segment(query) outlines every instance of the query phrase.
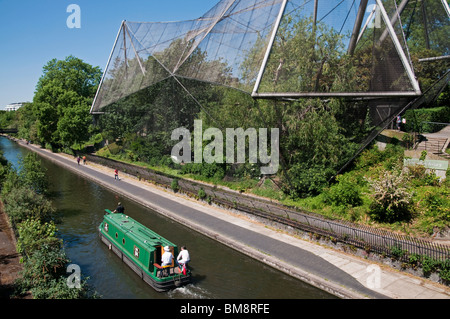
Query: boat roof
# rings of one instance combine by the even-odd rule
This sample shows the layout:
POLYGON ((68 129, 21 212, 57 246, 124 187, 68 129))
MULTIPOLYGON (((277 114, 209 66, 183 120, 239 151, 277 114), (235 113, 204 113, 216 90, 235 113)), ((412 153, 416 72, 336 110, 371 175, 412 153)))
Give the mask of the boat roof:
POLYGON ((127 215, 118 213, 109 213, 104 216, 105 220, 107 220, 123 230, 129 237, 133 237, 134 240, 142 245, 150 248, 158 246, 171 246, 176 247, 176 245, 171 242, 148 228, 127 215))

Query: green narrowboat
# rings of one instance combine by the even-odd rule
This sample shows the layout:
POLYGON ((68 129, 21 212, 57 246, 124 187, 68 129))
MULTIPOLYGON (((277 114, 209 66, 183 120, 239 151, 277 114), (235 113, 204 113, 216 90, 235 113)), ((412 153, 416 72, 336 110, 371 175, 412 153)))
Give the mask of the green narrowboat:
POLYGON ((116 255, 147 283, 160 293, 187 284, 191 281, 191 273, 188 268, 184 274, 175 263, 175 259, 178 253, 178 247, 169 241, 141 224, 125 214, 113 213, 107 209, 102 222, 99 226, 99 234, 101 241, 107 245, 116 255), (163 268, 161 265, 161 257, 166 246, 169 246, 174 257, 171 266, 163 268))

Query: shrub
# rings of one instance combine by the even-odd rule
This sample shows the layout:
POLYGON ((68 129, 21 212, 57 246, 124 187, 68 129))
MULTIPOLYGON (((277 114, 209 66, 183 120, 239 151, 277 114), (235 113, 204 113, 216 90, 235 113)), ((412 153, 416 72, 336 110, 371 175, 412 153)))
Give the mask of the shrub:
POLYGON ((421 155, 419 159, 420 161, 424 161, 425 160, 427 155, 427 151, 425 150, 424 149, 421 153, 421 155))
POLYGON ((412 134, 406 133, 405 133, 402 138, 402 140, 404 143, 406 148, 408 149, 412 148, 414 141, 414 136, 412 134))
POLYGON ((371 197, 372 201, 369 208, 369 214, 374 220, 391 223, 404 220, 408 220, 411 218, 412 200, 412 194, 409 193, 406 187, 406 178, 400 173, 393 173, 389 171, 385 171, 384 175, 378 180, 369 180, 369 182, 372 192, 368 194, 371 197))
POLYGON ((447 260, 441 263, 441 269, 439 273, 440 278, 446 283, 450 283, 450 259, 447 259, 447 260))
POLYGON ((304 163, 294 164, 288 171, 287 174, 289 176, 289 182, 283 185, 283 190, 293 198, 312 196, 319 195, 327 185, 329 180, 335 172, 333 169, 318 166, 310 167, 304 163))
POLYGON ((33 190, 25 187, 18 187, 3 197, 6 211, 11 221, 17 225, 28 218, 36 219, 42 221, 49 221, 54 213, 54 209, 50 201, 40 194, 36 194, 33 190))
POLYGON ((206 193, 202 187, 200 187, 200 189, 198 191, 198 195, 200 199, 202 199, 206 198, 206 193))
POLYGON ((35 250, 39 249, 43 245, 55 245, 60 246, 61 241, 56 237, 56 225, 52 222, 41 223, 39 220, 33 219, 27 219, 18 225, 18 230, 17 251, 22 254, 32 255, 35 250))
POLYGON ((432 273, 436 271, 437 271, 438 268, 440 263, 437 261, 427 256, 424 256, 422 260, 422 270, 425 277, 427 277, 432 273))
POLYGON ((178 192, 178 191, 180 188, 178 183, 178 179, 174 178, 176 179, 173 179, 171 183, 171 187, 174 192, 178 192))
POLYGON ((76 299, 94 297, 87 284, 86 279, 80 280, 81 288, 70 288, 67 282, 66 273, 67 267, 70 261, 63 250, 53 245, 43 244, 31 257, 26 259, 20 278, 16 282, 16 293, 21 294, 31 291, 34 299, 76 299))
POLYGON ((349 205, 354 207, 362 204, 362 200, 358 186, 358 182, 355 177, 346 174, 344 175, 339 175, 337 178, 338 183, 329 188, 327 192, 325 192, 325 200, 336 206, 347 206, 349 205))
POLYGON ((32 189, 37 193, 42 194, 46 193, 48 189, 48 181, 46 175, 46 169, 42 165, 36 153, 30 153, 20 160, 20 165, 21 167, 19 175, 22 183, 32 189))
POLYGON ((418 199, 420 202, 420 206, 423 211, 423 217, 421 223, 420 222, 422 229, 432 235, 435 227, 442 229, 448 228, 450 225, 450 193, 449 189, 445 187, 439 188, 431 188, 425 192, 425 193, 422 197, 418 199))
POLYGON ((392 256, 397 259, 400 259, 408 252, 400 247, 402 246, 396 245, 395 245, 390 248, 392 256))

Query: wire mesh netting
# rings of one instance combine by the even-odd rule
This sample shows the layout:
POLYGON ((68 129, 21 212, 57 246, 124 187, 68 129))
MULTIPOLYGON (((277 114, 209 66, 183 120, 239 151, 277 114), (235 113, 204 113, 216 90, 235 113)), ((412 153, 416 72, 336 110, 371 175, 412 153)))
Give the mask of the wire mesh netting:
MULTIPOLYGON (((93 114, 102 114, 98 119, 101 126, 111 132, 111 139, 127 137, 131 151, 129 156, 146 161, 170 155, 175 142, 171 139, 173 130, 182 126, 193 132, 196 118, 202 120, 202 132, 212 127, 218 128, 225 136, 226 128, 278 128, 280 132, 280 157, 284 179, 289 182, 289 177, 319 172, 325 181, 344 165, 421 93, 416 74, 421 58, 437 58, 433 65, 437 75, 431 82, 436 81, 448 70, 449 28, 448 4, 441 0, 326 0, 221 0, 199 19, 174 22, 122 22, 91 110, 93 114)), ((222 166, 211 170, 209 174, 233 172, 237 169, 222 166)))

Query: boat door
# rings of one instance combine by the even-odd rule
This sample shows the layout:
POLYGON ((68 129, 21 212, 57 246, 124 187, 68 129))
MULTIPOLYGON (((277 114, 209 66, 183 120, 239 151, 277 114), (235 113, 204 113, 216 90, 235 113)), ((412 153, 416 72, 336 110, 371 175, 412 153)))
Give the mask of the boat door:
MULTIPOLYGON (((155 247, 156 248, 154 254, 154 262, 158 264, 161 264, 161 258, 165 251, 164 250, 164 246, 160 245, 155 247)), ((175 261, 174 247, 173 246, 169 246, 171 252, 174 257, 172 260, 172 264, 168 267, 174 267, 175 261)))

